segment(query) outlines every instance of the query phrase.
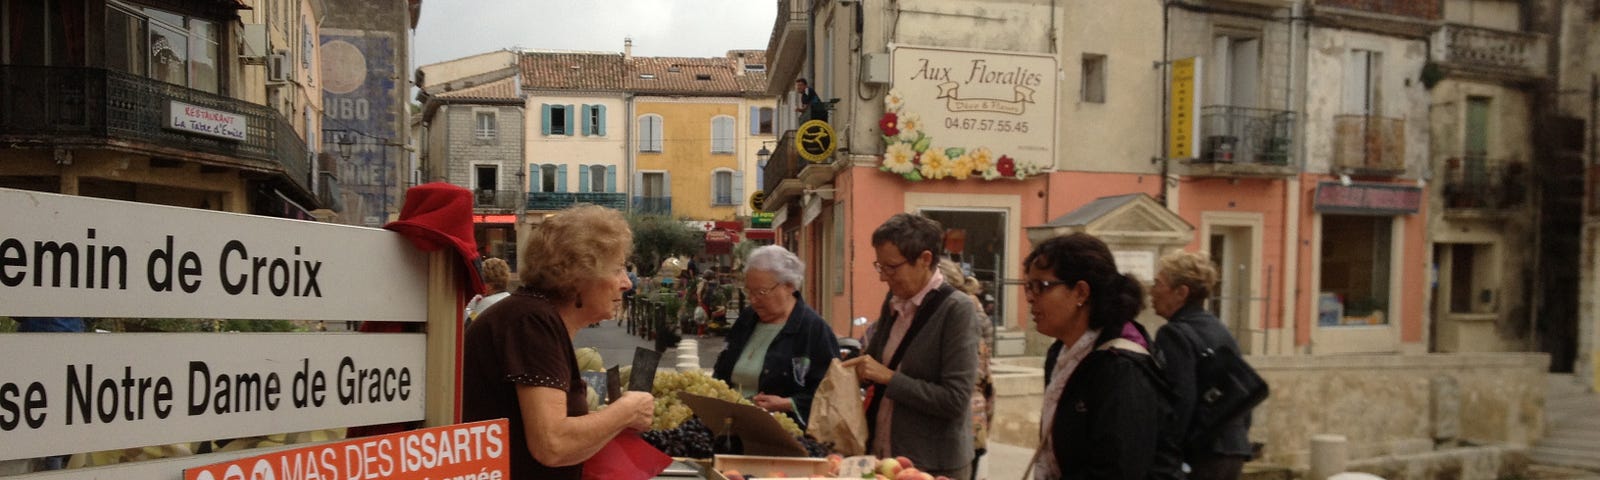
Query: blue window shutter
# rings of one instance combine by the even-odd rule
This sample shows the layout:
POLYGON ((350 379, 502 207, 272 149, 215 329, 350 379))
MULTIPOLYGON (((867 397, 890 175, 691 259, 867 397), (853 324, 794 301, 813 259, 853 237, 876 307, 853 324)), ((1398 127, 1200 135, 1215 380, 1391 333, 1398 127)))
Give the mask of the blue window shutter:
POLYGON ((608 165, 606 168, 606 193, 617 193, 617 178, 616 180, 617 168, 615 165, 608 165))
POLYGON ((596 135, 601 136, 606 136, 606 105, 595 105, 594 108, 596 109, 598 118, 598 125, 596 135))
POLYGON ((548 104, 542 104, 542 112, 541 116, 542 122, 542 134, 548 136, 551 132, 551 106, 548 104))
POLYGON ((744 195, 744 188, 743 181, 744 173, 741 171, 735 171, 732 175, 732 205, 742 205, 744 195))
POLYGON ((759 129, 759 107, 750 107, 749 112, 749 123, 750 127, 749 134, 753 136, 760 134, 759 129))
POLYGON ((530 164, 528 167, 529 171, 528 179, 529 180, 527 192, 540 192, 540 164, 530 164))
POLYGON ((590 174, 588 165, 579 165, 578 168, 580 173, 579 186, 579 193, 590 193, 590 174))
POLYGON ((591 107, 587 104, 582 104, 578 116, 580 123, 578 130, 582 136, 586 136, 590 134, 589 112, 591 107))
POLYGON ((568 170, 567 165, 558 165, 557 172, 557 183, 556 181, 557 192, 564 193, 568 192, 567 185, 567 180, 568 170))
POLYGON ((575 113, 575 109, 573 105, 567 105, 565 109, 566 117, 566 123, 567 129, 566 134, 570 136, 575 129, 576 124, 574 120, 576 116, 575 113))

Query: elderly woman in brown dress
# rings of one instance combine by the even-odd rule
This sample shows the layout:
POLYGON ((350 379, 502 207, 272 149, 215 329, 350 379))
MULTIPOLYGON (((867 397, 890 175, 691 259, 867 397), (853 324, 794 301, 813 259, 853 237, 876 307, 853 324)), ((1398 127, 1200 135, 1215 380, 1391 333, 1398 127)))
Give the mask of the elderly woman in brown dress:
POLYGON ((632 287, 623 266, 632 249, 632 234, 625 220, 616 210, 582 204, 549 217, 532 232, 521 257, 521 288, 478 317, 465 332, 463 379, 463 421, 509 418, 511 478, 580 479, 584 462, 625 429, 648 430, 653 418, 653 396, 642 392, 627 392, 605 409, 591 414, 586 407, 586 385, 580 377, 572 340, 581 329, 614 317, 622 302, 623 292, 632 287))

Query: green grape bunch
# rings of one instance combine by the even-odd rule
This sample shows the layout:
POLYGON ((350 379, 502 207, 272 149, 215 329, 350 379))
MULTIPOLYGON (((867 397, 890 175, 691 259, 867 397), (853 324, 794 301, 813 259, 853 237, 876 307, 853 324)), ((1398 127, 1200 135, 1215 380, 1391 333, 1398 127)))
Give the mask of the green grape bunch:
MULTIPOLYGON (((693 411, 678 398, 677 392, 684 391, 697 395, 748 405, 754 404, 721 381, 714 378, 699 370, 678 372, 657 372, 652 392, 655 397, 654 418, 652 430, 669 430, 675 428, 693 416, 693 411)), ((772 415, 787 433, 798 436, 804 433, 793 420, 786 415, 773 413, 772 415)))

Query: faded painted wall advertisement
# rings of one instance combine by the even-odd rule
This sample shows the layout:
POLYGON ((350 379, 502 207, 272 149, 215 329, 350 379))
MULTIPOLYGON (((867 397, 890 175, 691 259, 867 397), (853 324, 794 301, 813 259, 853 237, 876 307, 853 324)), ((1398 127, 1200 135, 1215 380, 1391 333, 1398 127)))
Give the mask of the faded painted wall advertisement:
POLYGON ((1052 56, 1007 52, 986 52, 899 46, 892 51, 892 89, 885 99, 885 113, 879 126, 887 147, 880 168, 914 181, 950 178, 959 180, 977 176, 987 179, 1023 178, 1050 170, 1054 166, 1057 63, 1052 56))
POLYGON ((321 41, 322 71, 325 117, 324 152, 350 152, 349 157, 340 159, 338 173, 343 195, 345 223, 376 226, 387 221, 387 212, 398 208, 397 192, 402 178, 399 174, 402 155, 392 146, 402 144, 397 123, 399 105, 396 99, 402 76, 397 70, 394 34, 387 32, 332 29, 322 29, 321 41), (351 143, 348 147, 340 146, 341 142, 351 143))

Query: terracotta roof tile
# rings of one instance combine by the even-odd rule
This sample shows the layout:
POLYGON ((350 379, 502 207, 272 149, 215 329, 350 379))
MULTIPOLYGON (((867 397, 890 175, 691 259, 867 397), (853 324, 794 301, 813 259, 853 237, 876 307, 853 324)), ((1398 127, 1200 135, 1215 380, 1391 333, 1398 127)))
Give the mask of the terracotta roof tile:
POLYGON ((458 100, 520 100, 515 78, 508 77, 497 81, 453 91, 439 93, 434 96, 441 99, 458 100))
POLYGON ((615 91, 623 90, 623 76, 625 72, 622 55, 617 53, 554 52, 529 51, 522 54, 520 62, 524 79, 522 88, 529 89, 615 91))

